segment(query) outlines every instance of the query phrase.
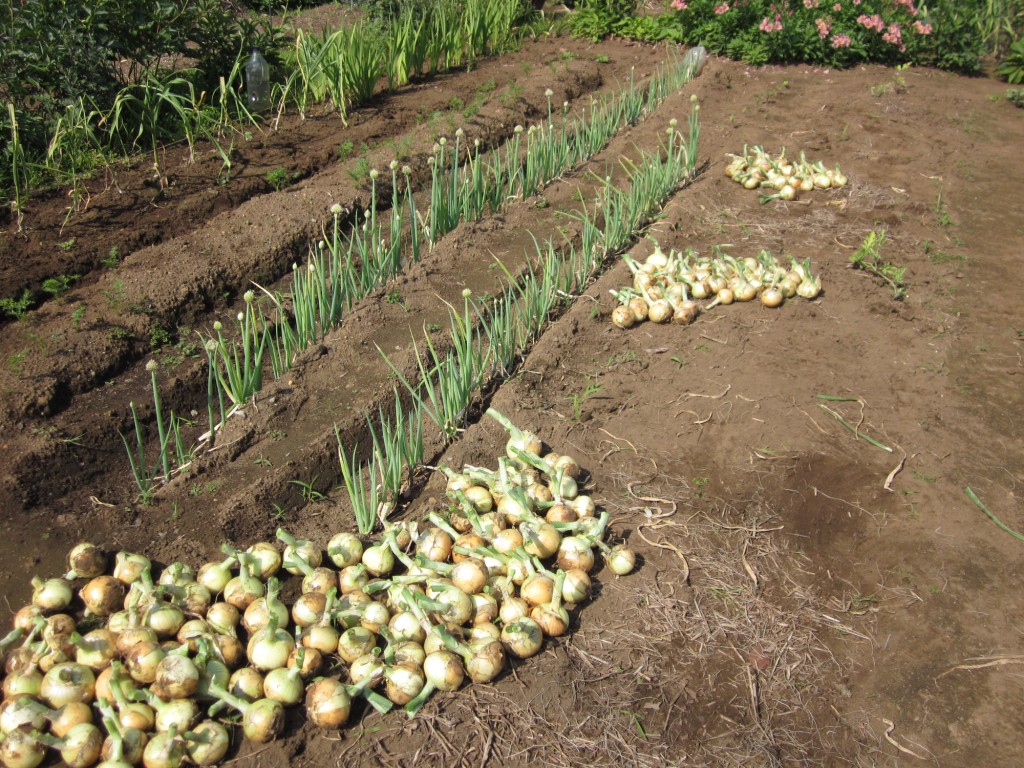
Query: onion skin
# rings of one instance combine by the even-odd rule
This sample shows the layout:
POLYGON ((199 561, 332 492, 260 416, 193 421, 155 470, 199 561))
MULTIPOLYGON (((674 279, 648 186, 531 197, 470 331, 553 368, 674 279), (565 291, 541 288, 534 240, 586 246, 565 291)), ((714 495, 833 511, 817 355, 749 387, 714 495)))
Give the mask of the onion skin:
POLYGON ((156 674, 151 689, 159 698, 165 701, 188 698, 194 695, 198 688, 200 673, 194 662, 187 657, 170 653, 158 664, 156 674))
POLYGON ((94 544, 87 542, 78 543, 69 553, 68 560, 70 570, 64 577, 69 580, 82 579, 91 579, 103 575, 106 569, 107 559, 102 550, 94 544))
POLYGON ((363 557, 364 547, 359 538, 351 533, 343 532, 335 535, 328 543, 327 548, 328 557, 337 568, 341 569, 359 563, 363 557))
POLYGON ((218 722, 208 720, 196 725, 186 736, 186 748, 189 760, 193 763, 200 766, 212 766, 222 761, 226 755, 230 746, 230 737, 226 728, 218 722))
POLYGON ((258 743, 267 743, 274 740, 283 732, 285 721, 285 714, 283 706, 278 702, 268 699, 260 699, 248 705, 243 717, 243 731, 248 738, 258 743))
POLYGON ((765 307, 774 308, 781 306, 784 300, 783 292, 777 287, 773 286, 765 289, 761 294, 761 302, 765 307))
POLYGON ((123 583, 111 576, 102 575, 92 579, 80 590, 79 595, 85 605, 87 613, 97 616, 106 617, 120 609, 123 604, 125 595, 125 587, 123 583))
POLYGON ((67 764, 68 768, 87 768, 95 764, 99 760, 103 742, 103 737, 98 728, 90 722, 82 722, 71 728, 63 737, 65 744, 60 750, 62 760, 67 764))
POLYGON ((634 326, 637 321, 635 314, 628 306, 620 305, 613 309, 611 315, 611 321, 614 326, 621 329, 628 329, 634 326))
POLYGON ((89 703, 93 700, 95 691, 95 676, 92 670, 82 665, 68 662, 59 664, 53 668, 45 675, 41 685, 40 698, 53 709, 58 709, 72 702, 80 702, 89 703))
POLYGON ((34 768, 42 763, 46 755, 46 750, 44 746, 31 737, 29 731, 18 728, 8 733, 0 744, 0 760, 6 768, 34 768))
POLYGON ((501 641, 507 652, 519 658, 528 658, 539 653, 543 645, 543 633, 539 625, 532 618, 524 617, 504 627, 501 634, 501 641))
POLYGON ((351 712, 351 700, 345 686, 336 678, 324 678, 315 682, 307 689, 305 703, 309 719, 318 727, 326 729, 335 729, 340 728, 346 724, 351 712))

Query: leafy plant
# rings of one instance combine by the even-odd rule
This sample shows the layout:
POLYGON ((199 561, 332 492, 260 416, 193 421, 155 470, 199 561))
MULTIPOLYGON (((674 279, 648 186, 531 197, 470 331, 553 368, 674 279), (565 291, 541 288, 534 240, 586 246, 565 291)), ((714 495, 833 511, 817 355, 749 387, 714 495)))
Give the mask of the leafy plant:
POLYGON ((888 284, 892 290, 894 299, 901 300, 906 297, 906 287, 905 283, 906 267, 885 260, 879 251, 886 241, 886 234, 884 230, 873 230, 866 237, 857 250, 849 259, 854 268, 866 271, 880 278, 888 284))
POLYGON ((33 299, 31 291, 24 289, 20 299, 15 299, 7 297, 0 299, 0 310, 4 315, 13 317, 20 320, 32 305, 33 299))
POLYGON ((1000 63, 997 69, 997 74, 1002 77, 1009 83, 1013 85, 1018 85, 1024 82, 1024 39, 1014 41, 1006 55, 1000 63))
POLYGON ((282 189, 290 184, 292 180, 292 175, 285 169, 279 166, 267 172, 265 178, 267 182, 276 192, 280 192, 282 189))
POLYGON ((80 275, 60 275, 55 277, 44 280, 41 287, 43 291, 58 299, 68 291, 73 283, 79 279, 80 275))
POLYGON ((117 267, 120 262, 120 250, 118 246, 112 246, 109 251, 106 257, 101 260, 102 265, 110 269, 117 267))
POLYGON ((1005 96, 1010 103, 1019 108, 1024 108, 1024 88, 1012 88, 1007 90, 1005 96))

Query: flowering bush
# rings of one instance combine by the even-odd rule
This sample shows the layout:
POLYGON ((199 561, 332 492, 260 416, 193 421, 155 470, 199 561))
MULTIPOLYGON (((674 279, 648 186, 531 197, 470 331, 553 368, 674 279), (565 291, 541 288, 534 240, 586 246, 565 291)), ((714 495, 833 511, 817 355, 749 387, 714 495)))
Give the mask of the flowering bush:
POLYGON ((968 72, 977 72, 980 53, 978 39, 964 22, 965 7, 978 0, 940 0, 929 5, 929 13, 923 11, 917 0, 734 0, 670 0, 662 24, 673 28, 662 36, 704 46, 710 51, 757 64, 801 61, 826 66, 841 67, 860 62, 874 62, 888 64, 915 63, 968 72))

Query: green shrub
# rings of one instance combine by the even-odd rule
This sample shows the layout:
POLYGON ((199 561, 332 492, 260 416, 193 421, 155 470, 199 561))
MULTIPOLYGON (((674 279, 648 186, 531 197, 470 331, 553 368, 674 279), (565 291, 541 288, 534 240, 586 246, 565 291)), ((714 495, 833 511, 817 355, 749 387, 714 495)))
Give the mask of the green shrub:
POLYGON ((573 23, 575 33, 592 37, 615 33, 651 40, 668 39, 695 45, 700 44, 713 53, 755 64, 804 62, 829 67, 843 67, 862 62, 928 65, 965 73, 977 73, 983 48, 980 17, 986 0, 934 0, 926 11, 911 0, 714 0, 672 0, 662 16, 615 17, 617 1, 591 0, 602 11, 593 10, 573 23))
POLYGON ((1010 47, 1008 52, 999 65, 996 72, 1009 83, 1013 85, 1024 83, 1024 40, 1017 40, 1010 47))

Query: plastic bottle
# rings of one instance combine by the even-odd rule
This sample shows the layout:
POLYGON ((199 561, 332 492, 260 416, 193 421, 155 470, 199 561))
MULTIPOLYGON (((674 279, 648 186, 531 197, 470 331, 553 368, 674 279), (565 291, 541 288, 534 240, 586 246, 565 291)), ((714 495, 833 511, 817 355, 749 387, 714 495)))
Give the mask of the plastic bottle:
POLYGON ((708 57, 706 49, 699 45, 687 50, 683 58, 682 63, 683 67, 693 67, 692 76, 695 78, 700 75, 707 61, 708 57))
POLYGON ((268 62, 263 56, 259 48, 253 48, 251 55, 245 66, 246 79, 247 107, 252 113, 261 113, 270 109, 270 84, 269 80, 270 70, 268 62))

